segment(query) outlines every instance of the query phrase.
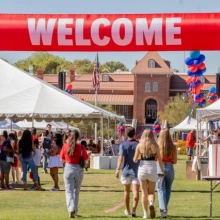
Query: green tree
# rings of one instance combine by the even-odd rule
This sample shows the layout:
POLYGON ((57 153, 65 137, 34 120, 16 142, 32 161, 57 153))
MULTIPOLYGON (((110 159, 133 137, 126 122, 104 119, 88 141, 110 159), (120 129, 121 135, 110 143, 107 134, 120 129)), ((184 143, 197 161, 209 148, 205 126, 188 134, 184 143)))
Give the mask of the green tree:
MULTIPOLYGON (((184 100, 182 95, 178 94, 175 96, 170 98, 163 112, 160 112, 158 113, 160 121, 161 120, 167 120, 168 124, 174 126, 178 124, 186 118, 189 114, 191 110, 192 106, 192 99, 190 95, 189 96, 189 101, 188 103, 184 100)), ((196 110, 197 106, 195 104, 194 106, 192 116, 194 119, 196 116, 196 110)), ((207 102, 206 106, 209 105, 207 102)))
POLYGON ((38 52, 40 53, 33 53, 32 55, 25 59, 19 60, 15 63, 15 66, 20 67, 18 68, 25 70, 23 71, 27 71, 29 70, 29 66, 33 66, 33 71, 36 72, 37 67, 41 67, 46 71, 43 73, 48 74, 57 74, 60 70, 62 66, 68 73, 69 68, 73 65, 71 62, 66 60, 66 59, 56 56, 52 54, 43 52, 38 52))
POLYGON ((73 61, 73 64, 75 68, 77 74, 89 73, 93 73, 94 67, 94 62, 92 62, 88 59, 77 59, 73 61))
POLYGON ((111 73, 119 71, 119 72, 124 71, 128 71, 128 69, 123 63, 114 61, 109 61, 111 62, 107 62, 101 65, 100 68, 100 72, 105 73, 103 72, 110 73, 111 73))

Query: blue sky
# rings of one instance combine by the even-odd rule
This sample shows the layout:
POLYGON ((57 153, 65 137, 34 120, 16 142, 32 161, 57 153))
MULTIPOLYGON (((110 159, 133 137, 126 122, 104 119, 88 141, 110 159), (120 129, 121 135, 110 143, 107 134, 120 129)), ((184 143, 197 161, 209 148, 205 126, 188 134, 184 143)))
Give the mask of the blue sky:
MULTIPOLYGON (((1 4, 1 13, 26 13, 35 14, 39 13, 58 14, 85 14, 89 13, 93 14, 120 13, 164 13, 209 12, 218 12, 217 9, 220 9, 220 0, 146 0, 76 0, 36 0, 0 0, 1 4)), ((126 64, 126 65, 130 70, 135 66, 135 61, 140 59, 147 53, 143 52, 131 52, 121 53, 112 52, 110 53, 100 53, 99 58, 101 63, 108 61, 120 61, 126 64)), ((172 68, 177 69, 183 72, 184 66, 184 52, 160 52, 160 54, 163 58, 171 61, 172 68)), ((206 51, 202 51, 206 56, 207 73, 216 73, 220 65, 220 51, 214 51, 210 52, 206 51)), ((52 54, 64 57, 69 60, 88 58, 91 60, 95 60, 95 53, 81 52, 70 52, 68 53, 62 52, 52 54)), ((31 53, 23 52, 0 52, 0 56, 8 60, 13 63, 20 59, 28 57, 31 53)), ((186 51, 186 56, 189 54, 186 51)))

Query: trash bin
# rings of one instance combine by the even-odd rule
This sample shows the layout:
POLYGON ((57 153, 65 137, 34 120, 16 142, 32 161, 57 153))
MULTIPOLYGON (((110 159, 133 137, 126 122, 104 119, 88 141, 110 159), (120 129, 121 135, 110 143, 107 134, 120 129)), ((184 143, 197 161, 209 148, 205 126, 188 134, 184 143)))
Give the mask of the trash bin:
POLYGON ((182 140, 185 141, 186 141, 186 140, 188 133, 182 132, 182 140))

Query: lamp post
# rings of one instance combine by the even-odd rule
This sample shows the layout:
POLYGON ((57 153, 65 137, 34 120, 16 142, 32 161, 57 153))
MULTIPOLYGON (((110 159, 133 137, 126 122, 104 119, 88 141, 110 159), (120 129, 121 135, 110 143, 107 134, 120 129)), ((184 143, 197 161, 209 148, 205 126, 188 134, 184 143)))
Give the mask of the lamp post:
POLYGON ((33 75, 33 66, 30 65, 29 68, 29 74, 32 75, 33 75))

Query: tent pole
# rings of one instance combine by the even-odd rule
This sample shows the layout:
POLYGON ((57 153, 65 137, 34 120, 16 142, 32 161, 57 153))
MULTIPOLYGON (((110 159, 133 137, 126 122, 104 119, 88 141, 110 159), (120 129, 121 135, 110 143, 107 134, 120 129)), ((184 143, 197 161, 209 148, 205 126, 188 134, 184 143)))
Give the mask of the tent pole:
POLYGON ((101 139, 101 156, 103 156, 103 142, 104 144, 103 135, 103 117, 101 113, 100 115, 100 125, 101 139))
POLYGON ((10 128, 12 132, 12 117, 10 120, 10 128))
POLYGON ((115 130, 114 135, 114 140, 116 140, 117 133, 116 122, 116 117, 114 122, 115 122, 114 132, 115 130))
POLYGON ((109 139, 109 116, 108 118, 108 141, 109 139))
POLYGON ((97 123, 94 123, 95 127, 94 128, 95 132, 94 130, 95 136, 95 142, 97 145, 97 123))
POLYGON ((34 128, 34 116, 32 114, 32 128, 34 128))

